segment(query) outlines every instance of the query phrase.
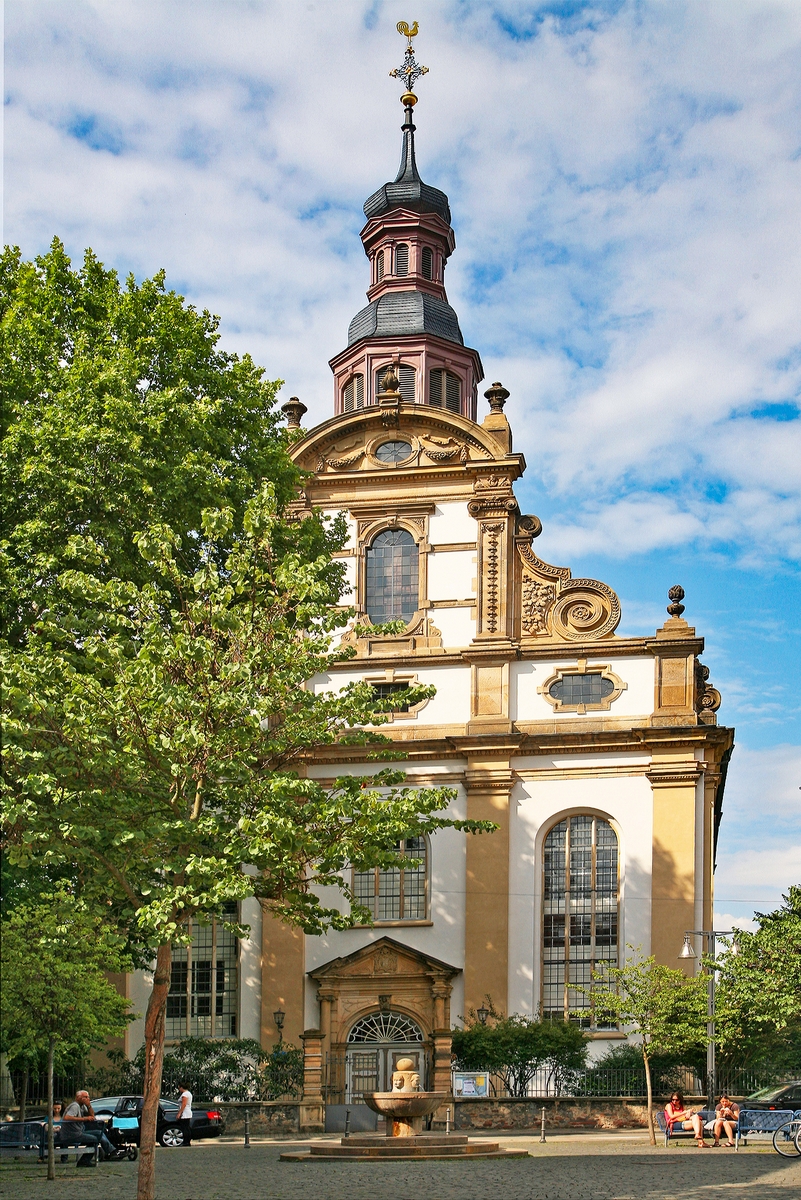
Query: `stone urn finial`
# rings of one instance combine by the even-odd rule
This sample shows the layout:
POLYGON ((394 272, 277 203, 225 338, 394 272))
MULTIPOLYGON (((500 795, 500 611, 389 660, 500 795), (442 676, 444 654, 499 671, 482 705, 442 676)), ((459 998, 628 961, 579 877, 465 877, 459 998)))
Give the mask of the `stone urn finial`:
POLYGON ((681 602, 685 596, 685 592, 682 586, 678 585, 673 585, 668 592, 668 596, 671 602, 667 607, 668 614, 672 617, 681 617, 685 610, 685 606, 681 602))
POLYGON ((493 413, 501 413, 510 393, 499 381, 495 381, 492 385, 484 394, 489 402, 490 408, 493 413))
POLYGON ((281 406, 281 411, 285 414, 287 422, 287 428, 292 429, 296 429, 300 428, 302 418, 307 411, 307 407, 300 401, 298 397, 294 396, 281 406))

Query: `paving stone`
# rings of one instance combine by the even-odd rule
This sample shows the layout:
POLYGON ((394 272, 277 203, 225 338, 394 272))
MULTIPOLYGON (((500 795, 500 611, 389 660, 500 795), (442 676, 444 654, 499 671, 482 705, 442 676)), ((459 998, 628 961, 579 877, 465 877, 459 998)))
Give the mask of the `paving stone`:
MULTIPOLYGON (((651 1149, 645 1140, 629 1135, 579 1135, 554 1137, 543 1145, 534 1137, 502 1137, 504 1147, 530 1150, 530 1158, 470 1161, 279 1163, 280 1151, 305 1144, 285 1141, 259 1142, 249 1148, 225 1142, 197 1143, 187 1150, 159 1150, 157 1157, 157 1200, 466 1200, 644 1200, 797 1200, 801 1193, 801 1160, 783 1160, 768 1146, 750 1146, 736 1154, 725 1149, 700 1151, 689 1145, 651 1149)), ((5 1200, 75 1200, 136 1200, 136 1165, 128 1163, 101 1165, 94 1170, 59 1167, 57 1181, 48 1185, 43 1166, 4 1163, 0 1171, 0 1196, 5 1200)))

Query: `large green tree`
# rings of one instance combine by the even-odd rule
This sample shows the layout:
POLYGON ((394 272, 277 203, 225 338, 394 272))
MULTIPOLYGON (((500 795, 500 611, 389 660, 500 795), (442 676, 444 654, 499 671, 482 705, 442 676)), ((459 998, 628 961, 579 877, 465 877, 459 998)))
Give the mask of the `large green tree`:
MULTIPOLYGON (((330 787, 304 775, 311 750, 348 740, 380 746, 381 704, 366 684, 324 691, 331 667, 354 652, 340 649, 336 630, 351 614, 342 609, 344 570, 331 556, 345 543, 345 525, 314 515, 295 520, 290 504, 298 478, 270 412, 272 393, 253 364, 213 355, 214 328, 156 283, 121 290, 115 277, 89 256, 78 281, 57 246, 36 265, 17 264, 16 294, 48 292, 51 273, 60 279, 51 297, 56 321, 67 331, 53 349, 44 315, 37 315, 23 354, 11 348, 4 361, 19 398, 9 444, 22 445, 26 428, 32 440, 24 461, 34 477, 39 444, 50 470, 39 485, 47 516, 40 529, 34 516, 37 492, 17 510, 6 546, 6 568, 14 597, 3 654, 6 746, 2 785, 5 835, 12 865, 72 873, 81 896, 155 962, 154 983, 145 1019, 145 1072, 139 1200, 154 1197, 154 1145, 172 945, 187 940, 188 921, 222 918, 225 902, 255 896, 276 915, 311 932, 370 918, 349 895, 347 867, 399 866, 398 841, 451 825, 475 832, 492 826, 450 820, 440 814, 452 795, 443 788, 407 789, 398 771, 340 778, 330 787), (138 344, 136 319, 118 322, 131 307, 150 331, 134 367, 115 357, 120 339, 138 344), (98 396, 93 436, 81 437, 81 363, 85 363, 90 397, 98 396), (61 426, 61 404, 47 409, 51 375, 73 419, 61 426), (340 888, 341 902, 325 907, 317 897, 326 885, 340 888), (179 454, 164 444, 176 405, 179 454), (207 454, 198 456, 207 422, 219 423, 207 454), (172 463, 183 486, 167 504, 156 493, 173 488, 172 463), (68 445, 70 429, 83 449, 74 471, 68 445), (28 419, 26 385, 32 408, 49 411, 48 422, 28 419), (157 393, 159 418, 148 424, 148 399, 157 393), (97 359, 111 359, 109 392, 97 359), (93 457, 112 465, 94 477, 93 457), (198 469, 180 474, 185 460, 198 469), (125 393, 120 413, 115 388, 125 393), (137 475, 140 457, 151 466, 137 475)), ((418 687, 410 701, 431 693, 418 687)))
POLYGON ((30 623, 49 603, 63 570, 84 567, 90 555, 95 576, 146 581, 148 566, 135 549, 133 534, 163 520, 181 537, 186 561, 200 550, 195 536, 204 507, 230 507, 239 526, 246 504, 263 478, 272 482, 280 502, 288 500, 298 475, 284 451, 285 435, 279 431, 274 403, 279 383, 267 382, 251 359, 220 351, 217 318, 196 310, 166 288, 163 271, 138 285, 131 276, 123 283, 88 250, 81 268, 74 269, 60 242, 55 238, 47 255, 25 262, 17 248, 7 248, 0 259, 0 388, 2 395, 0 478, 4 508, 4 529, 0 538, 0 621, 12 640, 23 638, 30 623))
POLYGON ((4 922, 2 962, 0 968, 0 1033, 10 1060, 28 1060, 33 1056, 46 1058, 48 1085, 48 1179, 54 1179, 53 1119, 53 1065, 84 1057, 91 1049, 102 1046, 109 1037, 125 1032, 128 1003, 106 978, 104 972, 127 970, 131 965, 122 953, 122 939, 111 931, 103 918, 69 892, 60 891, 46 901, 18 906, 4 922))
POLYGON ((799 1038, 801 1030, 801 886, 795 884, 783 898, 783 905, 770 913, 756 913, 757 931, 739 931, 715 964, 719 977, 716 999, 716 1031, 725 1057, 736 1059, 738 1065, 772 1063, 779 1067, 784 1063, 791 1069, 797 1069, 799 1038))
POLYGON ((655 1054, 679 1054, 697 1051, 706 1040, 708 987, 706 975, 687 978, 683 971, 658 964, 654 956, 642 958, 632 955, 621 968, 603 964, 594 971, 591 987, 577 989, 590 998, 596 1023, 603 1025, 608 1023, 626 1027, 627 1031, 639 1035, 647 1088, 647 1117, 650 1143, 655 1146, 651 1060, 655 1054))
POLYGON ((472 1011, 463 1028, 454 1028, 452 1032, 452 1052, 458 1069, 485 1071, 499 1077, 510 1096, 526 1097, 530 1083, 542 1066, 546 1068, 558 1093, 568 1073, 585 1066, 588 1038, 577 1025, 569 1022, 545 1020, 518 1014, 506 1016, 496 1010, 487 996, 487 1014, 482 1022, 472 1011))

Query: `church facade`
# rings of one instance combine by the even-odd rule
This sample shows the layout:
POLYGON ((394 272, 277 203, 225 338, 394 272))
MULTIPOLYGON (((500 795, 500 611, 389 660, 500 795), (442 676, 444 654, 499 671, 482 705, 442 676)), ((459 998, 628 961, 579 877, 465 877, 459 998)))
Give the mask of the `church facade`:
MULTIPOLYGON (((240 945, 216 925, 198 930, 190 949, 176 950, 167 1022, 167 1037, 237 1035, 272 1044, 279 1036, 306 1047, 306 1102, 357 1100, 363 1091, 386 1088, 397 1056, 413 1057, 428 1086, 450 1091, 450 1028, 489 1002, 500 1012, 565 1016, 581 1009, 597 1053, 624 1034, 597 1026, 580 990, 598 962, 621 962, 628 944, 674 967, 687 929, 711 928, 715 844, 733 732, 716 724, 717 694, 700 659, 704 642, 683 617, 682 589, 671 589, 667 620, 650 637, 619 637, 620 604, 612 587, 542 560, 535 549, 541 522, 520 510, 514 488, 526 469, 504 409, 510 394, 497 382, 487 389, 479 412, 480 356, 465 344, 445 291, 444 272, 455 245, 447 197, 421 181, 415 162, 413 96, 407 91, 399 176, 367 199, 362 239, 371 272, 366 306, 351 321, 347 347, 332 360, 335 415, 297 440, 291 454, 309 476, 296 508, 346 514, 350 538, 342 553, 361 627, 401 618, 405 629, 392 637, 343 633, 356 655, 309 686, 328 691, 362 679, 398 702, 384 733, 404 748, 408 783, 453 787, 452 816, 494 821, 498 832, 474 837, 449 829, 402 846, 419 869, 363 872, 351 880, 359 900, 374 912, 374 925, 310 938, 262 914, 254 901, 241 907, 252 934, 240 945), (433 698, 409 707, 403 693, 416 682, 436 687, 433 698)), ((322 748, 306 766, 320 780, 377 769, 359 746, 322 748)), ((140 976, 130 984, 134 1007, 144 1012, 146 983, 140 976)), ((298 426, 305 408, 294 398, 284 407, 290 426, 298 426)), ((131 1051, 142 1033, 139 1021, 128 1034, 131 1051)))

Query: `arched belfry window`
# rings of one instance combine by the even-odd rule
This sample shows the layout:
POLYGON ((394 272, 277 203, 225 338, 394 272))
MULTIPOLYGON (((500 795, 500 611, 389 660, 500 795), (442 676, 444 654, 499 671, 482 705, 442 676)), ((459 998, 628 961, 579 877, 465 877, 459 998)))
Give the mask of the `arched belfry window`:
POLYGON ((406 839, 398 843, 396 848, 404 857, 414 861, 417 865, 406 868, 375 868, 353 873, 353 889, 356 900, 371 911, 374 922, 426 920, 427 876, 427 854, 426 839, 421 836, 406 839))
POLYGON ((429 371, 429 403, 434 406, 443 407, 450 411, 459 413, 461 409, 461 384, 459 378, 453 373, 440 368, 429 371))
POLYGON ((421 264, 421 272, 424 278, 428 280, 433 280, 433 252, 429 246, 422 249, 421 264))
POLYGON ((375 274, 377 282, 383 279, 385 268, 385 262, 384 249, 377 251, 375 262, 375 274))
POLYGON ((361 409, 364 405, 364 376, 361 374, 355 374, 348 382, 343 390, 343 411, 347 412, 356 409, 361 409))
POLYGON ((405 276, 408 274, 409 262, 409 246, 405 243, 400 243, 395 248, 395 276, 405 276))
POLYGON ((543 966, 542 1010, 544 1016, 577 1019, 585 1028, 593 1024, 589 999, 575 988, 589 986, 594 968, 601 962, 618 963, 618 838, 612 826, 602 818, 590 815, 575 815, 561 821, 550 830, 544 842, 543 966), (586 1016, 576 1017, 576 1010, 586 1010, 586 1016))
POLYGON ((371 623, 378 624, 398 618, 408 622, 417 610, 419 599, 419 553, 417 544, 411 533, 403 529, 390 529, 377 534, 366 553, 364 606, 371 623))
MULTIPOLYGON (((415 368, 407 364, 399 364, 396 368, 401 396, 404 403, 415 403, 415 368)), ((383 391, 383 378, 390 364, 385 364, 375 372, 375 388, 377 393, 383 391)))

